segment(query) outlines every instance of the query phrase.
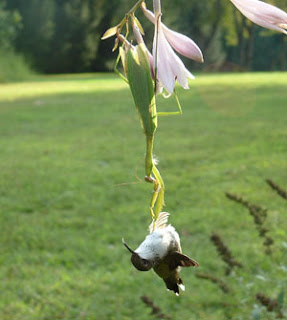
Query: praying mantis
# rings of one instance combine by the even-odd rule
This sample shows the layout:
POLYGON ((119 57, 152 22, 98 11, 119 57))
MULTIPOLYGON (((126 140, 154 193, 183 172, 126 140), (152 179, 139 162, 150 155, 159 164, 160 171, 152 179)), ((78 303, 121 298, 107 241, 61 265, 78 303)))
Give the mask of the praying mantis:
POLYGON ((121 74, 125 81, 129 84, 140 119, 143 130, 146 137, 145 171, 145 181, 152 183, 154 186, 149 208, 153 223, 154 225, 164 205, 164 193, 165 189, 164 182, 156 165, 157 164, 153 157, 153 145, 155 133, 158 125, 158 117, 163 116, 179 114, 183 113, 176 94, 175 95, 178 107, 178 111, 174 112, 157 112, 156 103, 156 80, 153 80, 148 56, 147 54, 145 45, 141 43, 133 47, 125 43, 120 49, 119 56, 114 70, 119 73, 116 66, 121 58, 126 76, 121 74), (127 48, 123 48, 126 44, 127 48))
POLYGON ((121 41, 123 43, 119 48, 119 53, 115 65, 114 70, 130 87, 137 111, 139 115, 143 131, 146 137, 145 170, 145 181, 153 184, 153 191, 149 206, 149 210, 152 218, 153 228, 164 205, 164 195, 165 189, 164 182, 157 167, 157 162, 153 157, 153 146, 155 134, 158 124, 158 116, 178 115, 182 114, 182 110, 175 89, 174 94, 178 107, 178 111, 172 112, 157 112, 156 99, 158 89, 157 70, 157 47, 154 62, 153 75, 151 69, 147 49, 143 41, 140 40, 136 46, 131 45, 127 40, 129 32, 129 23, 130 17, 134 33, 138 30, 138 39, 142 39, 140 33, 143 33, 143 29, 134 13, 145 0, 139 0, 118 25, 107 30, 101 39, 105 39, 111 36, 116 35, 115 45, 113 51, 117 49, 121 41), (120 59, 122 63, 125 75, 117 69, 120 59), (125 25, 127 34, 124 36, 119 33, 125 25))

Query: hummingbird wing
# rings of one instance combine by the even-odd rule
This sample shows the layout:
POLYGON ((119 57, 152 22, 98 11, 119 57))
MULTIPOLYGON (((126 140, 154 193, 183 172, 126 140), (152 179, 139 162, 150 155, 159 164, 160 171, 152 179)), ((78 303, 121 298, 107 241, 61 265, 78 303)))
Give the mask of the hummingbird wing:
POLYGON ((169 254, 170 263, 169 261, 169 266, 170 270, 176 269, 178 266, 183 267, 189 267, 193 266, 194 267, 198 267, 199 265, 196 261, 186 255, 183 254, 177 251, 175 251, 169 254))
POLYGON ((153 222, 150 224, 149 229, 148 229, 151 234, 154 230, 159 229, 165 228, 168 222, 168 218, 170 214, 167 212, 161 212, 158 217, 158 218, 155 222, 155 228, 153 228, 153 222))

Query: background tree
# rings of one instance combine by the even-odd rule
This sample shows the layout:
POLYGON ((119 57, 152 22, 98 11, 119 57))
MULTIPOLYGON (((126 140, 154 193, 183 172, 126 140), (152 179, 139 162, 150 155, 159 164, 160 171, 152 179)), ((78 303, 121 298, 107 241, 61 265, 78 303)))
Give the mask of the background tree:
POLYGON ((21 21, 21 17, 18 11, 17 10, 13 10, 9 11, 5 9, 4 3, 0 3, 0 49, 3 50, 12 50, 14 46, 14 42, 20 29, 22 25, 21 21))
MULTIPOLYGON (((125 9, 130 7, 131 0, 17 0, 9 0, 0 10, 1 19, 0 42, 12 36, 14 49, 25 56, 37 71, 49 73, 104 71, 111 70, 115 56, 111 51, 114 40, 100 41, 101 36, 109 27, 118 23, 119 17, 124 16, 125 9), (17 18, 21 23, 21 30, 17 24, 11 27, 11 21, 17 18)), ((238 10, 229 1, 219 0, 191 0, 187 2, 183 0, 176 0, 172 1, 163 1, 163 21, 171 27, 193 38, 203 51, 206 64, 202 65, 186 61, 187 66, 192 69, 217 70, 286 70, 287 64, 287 53, 286 36, 270 31, 265 30, 246 20, 238 10)), ((139 10, 138 14, 148 34, 152 34, 153 25, 143 17, 139 10)), ((286 0, 275 0, 273 4, 287 10, 286 0)), ((145 39, 151 49, 152 35, 145 39)), ((147 7, 152 8, 152 1, 147 1, 147 7)))

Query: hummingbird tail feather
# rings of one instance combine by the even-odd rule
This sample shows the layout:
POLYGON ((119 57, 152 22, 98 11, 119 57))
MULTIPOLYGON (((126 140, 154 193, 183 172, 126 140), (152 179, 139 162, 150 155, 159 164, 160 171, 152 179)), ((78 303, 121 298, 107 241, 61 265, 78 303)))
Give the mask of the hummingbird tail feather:
POLYGON ((151 234, 154 230, 158 229, 161 229, 166 227, 168 222, 168 218, 170 214, 167 212, 161 212, 158 217, 158 218, 155 222, 155 228, 153 228, 153 224, 152 222, 149 227, 149 231, 151 234))
POLYGON ((179 278, 179 283, 178 284, 179 288, 183 291, 185 291, 185 285, 183 283, 181 278, 179 278))
POLYGON ((168 290, 174 291, 176 295, 179 295, 179 288, 183 291, 185 291, 185 287, 181 278, 179 278, 175 279, 174 277, 170 277, 165 279, 164 280, 164 281, 168 290))

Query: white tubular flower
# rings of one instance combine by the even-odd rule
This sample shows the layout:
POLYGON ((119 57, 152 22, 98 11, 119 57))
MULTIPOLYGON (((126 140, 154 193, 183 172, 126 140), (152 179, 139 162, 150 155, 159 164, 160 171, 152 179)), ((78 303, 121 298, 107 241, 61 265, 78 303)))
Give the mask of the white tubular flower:
POLYGON ((203 56, 201 51, 199 47, 197 46, 195 42, 188 37, 182 34, 172 30, 168 28, 163 24, 162 25, 163 31, 165 35, 166 38, 172 47, 180 54, 188 58, 196 61, 202 63, 204 62, 203 56))
MULTIPOLYGON (((180 54, 188 58, 202 63, 204 62, 202 53, 200 49, 194 41, 188 37, 182 34, 172 30, 167 27, 162 23, 161 23, 163 31, 164 34, 170 45, 180 54)), ((155 14, 146 8, 145 4, 144 3, 140 6, 144 14, 148 20, 155 24, 156 20, 155 18, 155 14)))
POLYGON ((179 33, 172 31, 162 24, 161 17, 160 0, 154 0, 154 8, 155 14, 148 10, 143 3, 142 9, 147 18, 155 24, 155 32, 153 44, 153 53, 154 69, 158 80, 171 95, 173 93, 176 81, 178 81, 183 88, 188 89, 188 78, 194 79, 194 77, 186 68, 183 63, 173 50, 171 45, 181 54, 188 57, 202 62, 203 60, 201 52, 197 45, 189 38, 179 33))
POLYGON ((162 83, 166 90, 171 94, 173 93, 175 85, 176 79, 181 86, 185 89, 189 89, 188 82, 188 78, 194 79, 194 77, 186 68, 183 63, 178 56, 174 52, 166 39, 161 26, 160 19, 157 24, 154 38, 153 47, 153 55, 156 66, 153 67, 157 70, 155 72, 160 83, 162 83))
POLYGON ((284 11, 274 6, 258 0, 230 0, 242 14, 246 16, 250 20, 255 23, 263 27, 281 32, 287 35, 287 13, 284 11))

